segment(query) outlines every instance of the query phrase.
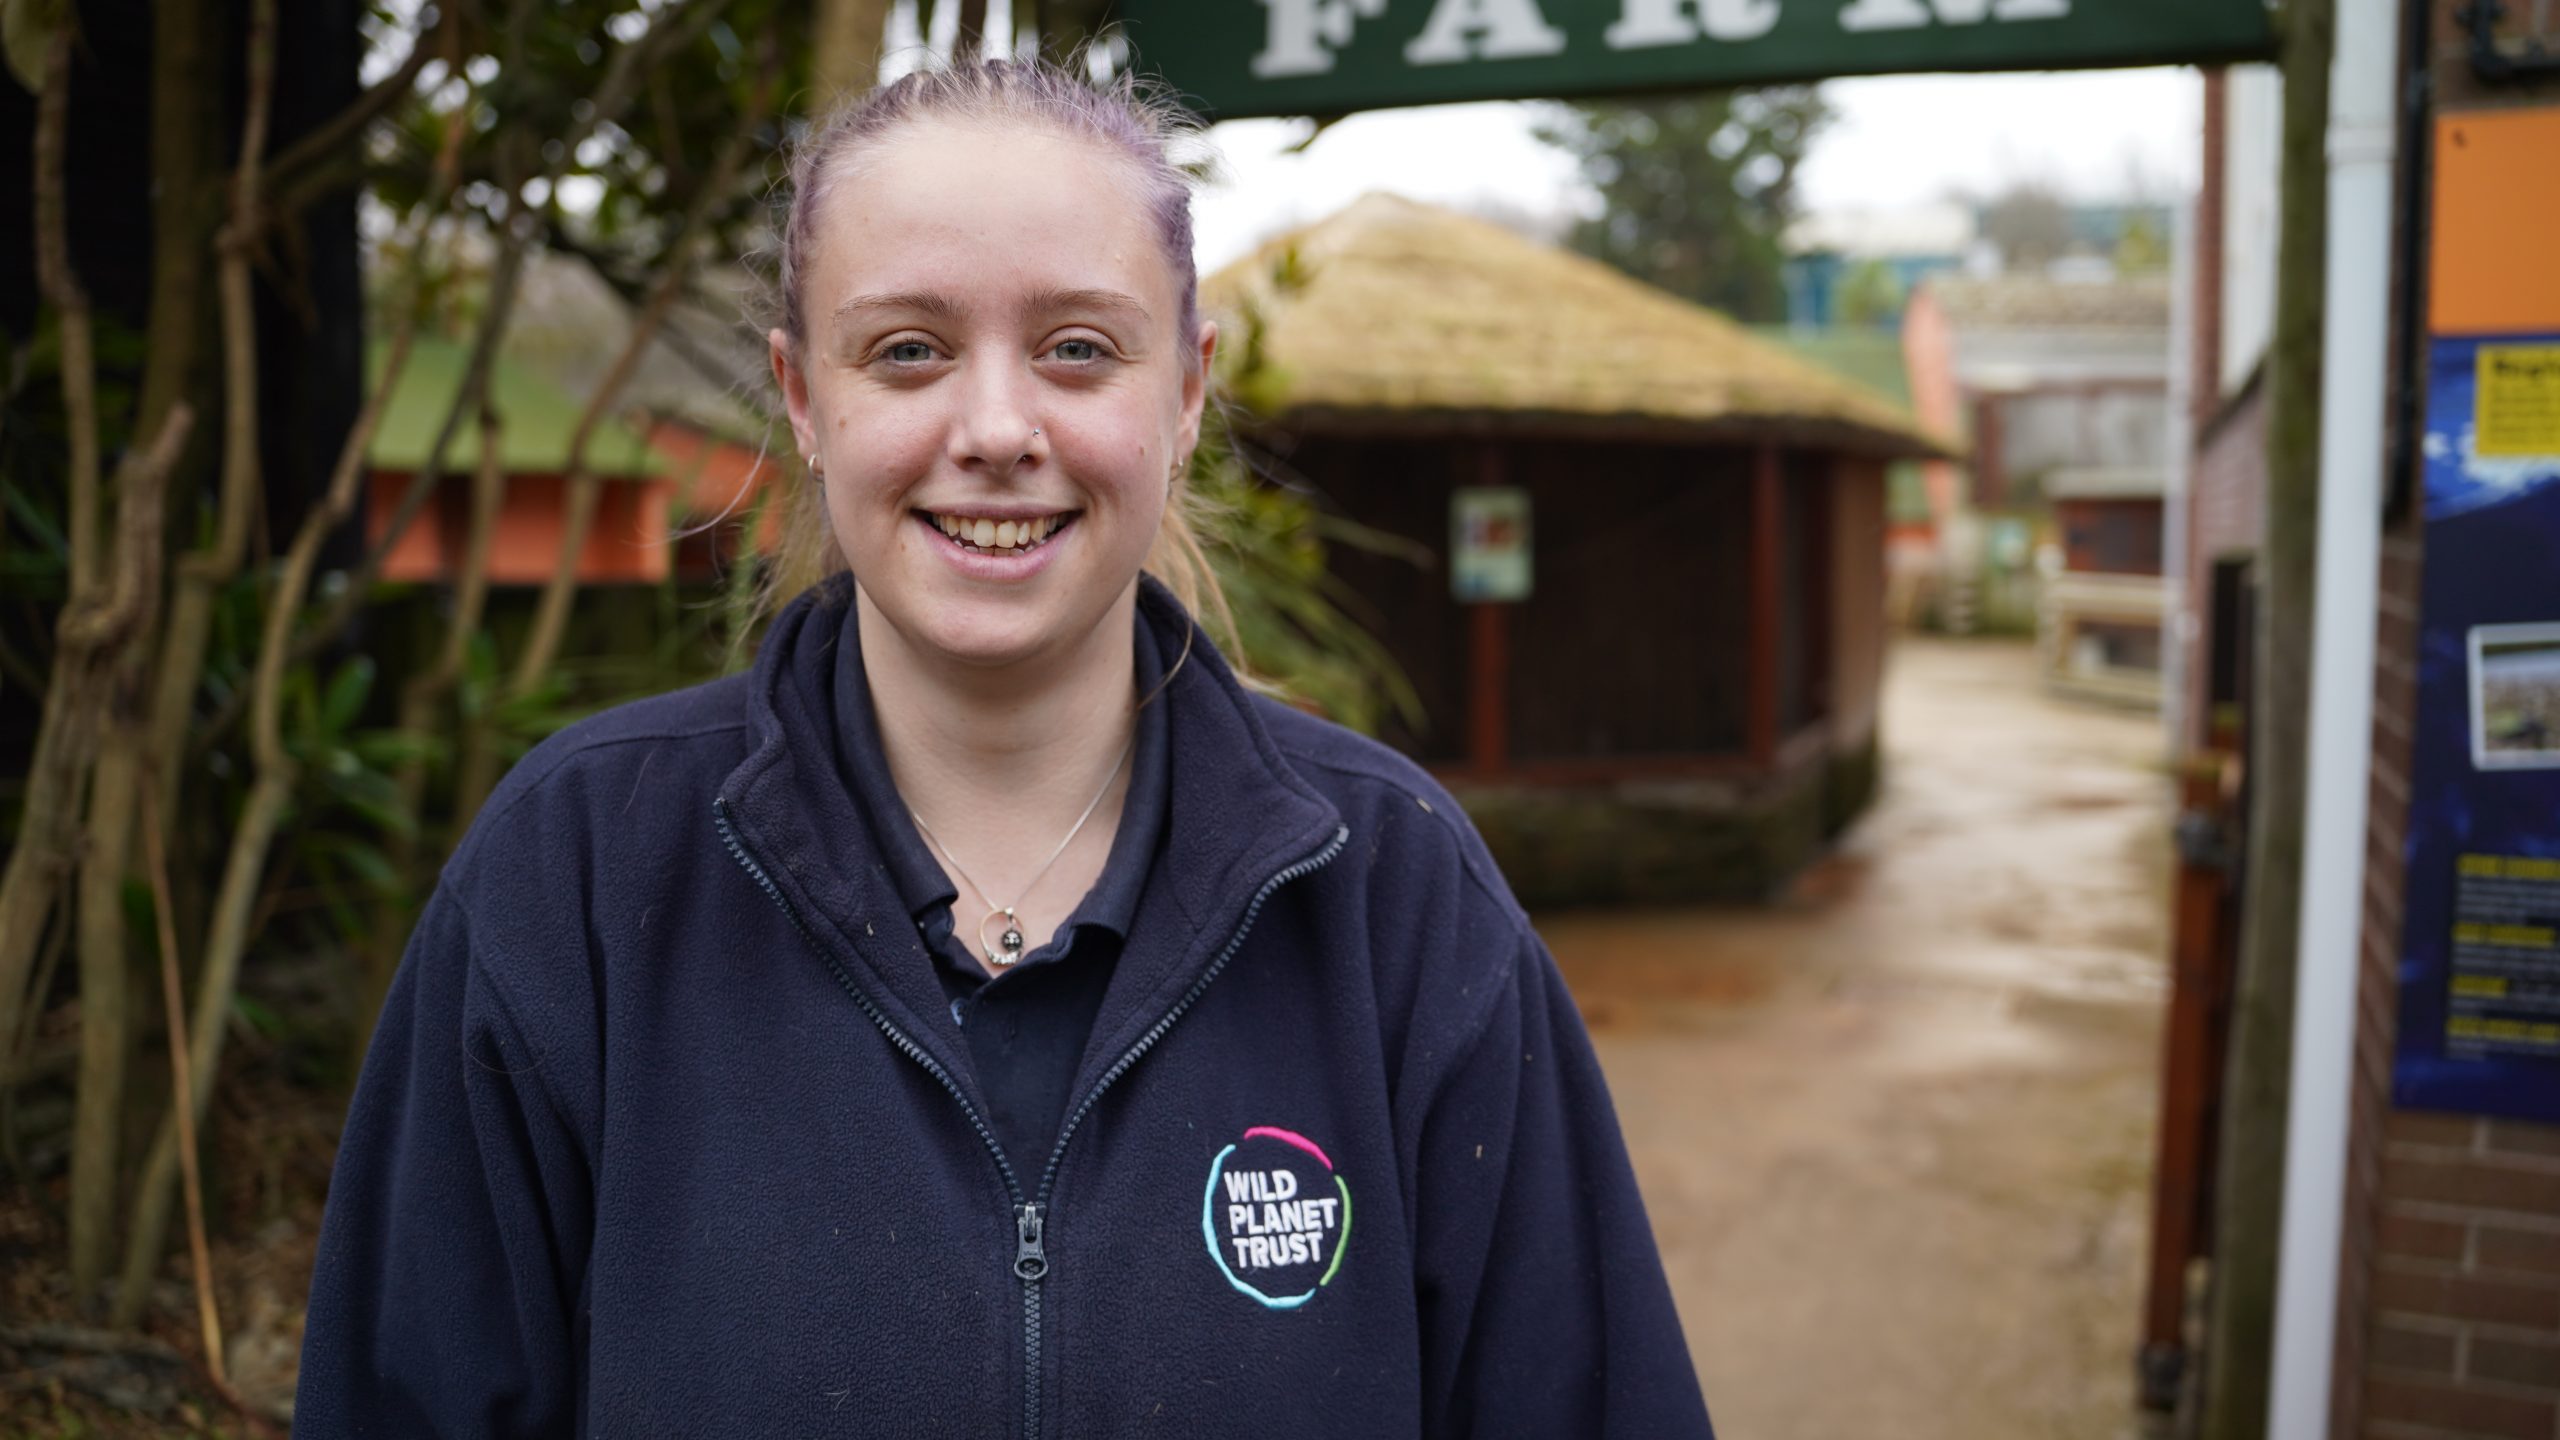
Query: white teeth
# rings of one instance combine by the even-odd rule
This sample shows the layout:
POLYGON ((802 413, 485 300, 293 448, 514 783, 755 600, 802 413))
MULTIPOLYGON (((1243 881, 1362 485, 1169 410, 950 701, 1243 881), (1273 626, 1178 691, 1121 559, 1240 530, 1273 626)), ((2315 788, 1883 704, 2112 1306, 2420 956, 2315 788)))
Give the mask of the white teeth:
POLYGON ((927 513, 930 520, 947 536, 965 547, 988 552, 1026 550, 1045 541, 1065 523, 1066 516, 1048 516, 1019 520, 997 520, 927 513))

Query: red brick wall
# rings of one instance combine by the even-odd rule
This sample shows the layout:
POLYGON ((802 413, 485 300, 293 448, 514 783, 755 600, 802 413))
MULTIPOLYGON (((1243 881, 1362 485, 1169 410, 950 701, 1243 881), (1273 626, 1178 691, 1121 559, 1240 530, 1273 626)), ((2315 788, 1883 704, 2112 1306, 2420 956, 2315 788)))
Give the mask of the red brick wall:
POLYGON ((2403 860, 2422 546, 2414 519, 2387 529, 2382 548, 2367 863, 2331 1429, 2334 1440, 2438 1440, 2451 1436, 2560 1438, 2560 1127, 2397 1109, 2390 1101, 2405 868, 2403 860))
POLYGON ((2211 578, 2215 561, 2236 554, 2255 554, 2263 541, 2264 517, 2266 414, 2263 384, 2251 382, 2200 432, 2192 473, 2188 515, 2189 543, 2186 583, 2188 612, 2197 618, 2196 639, 2186 652, 2186 673, 2180 680, 2186 692, 2187 745, 2200 747, 2208 732, 2207 696, 2209 669, 2211 578))
POLYGON ((2377 1361, 2395 1367, 2408 1356, 2406 1334, 2374 1332, 2368 1310, 2377 1294, 2374 1251, 2379 1239, 2379 1202, 2397 1006, 2396 963, 2400 943, 2404 878, 2402 847, 2407 813, 2410 718, 2414 702, 2415 622, 2421 555, 2414 524, 2403 521, 2383 536, 2380 569, 2365 882, 2360 933, 2356 1040, 2351 1085, 2346 1190, 2331 1406, 2331 1434, 2343 1440, 2362 1434, 2364 1413, 2399 1414, 2420 1398, 2400 1389, 2369 1397, 2366 1383, 2377 1361))
POLYGON ((2560 1433, 2560 1127, 2392 1110, 2383 1121, 2378 1205, 2370 1229, 2371 1256, 2363 1348, 2363 1435, 2375 1437, 2457 1434, 2549 1440, 2560 1433))
MULTIPOLYGON (((2403 518, 2386 531, 2383 553, 2360 993, 2331 1431, 2333 1440, 2437 1440, 2450 1436, 2560 1438, 2560 1127, 2398 1110, 2389 1103, 2390 1064, 2395 1042, 2414 657, 2422 550, 2417 521, 2403 518)), ((2485 87, 2471 72, 2455 17, 2462 0, 2428 0, 2435 21, 2430 63, 2441 113, 2560 101, 2560 88, 2485 87)), ((2560 42, 2560 17, 2509 5, 2508 29, 2540 24, 2545 43, 2560 42)), ((2539 264, 2542 250, 2529 249, 2522 263, 2539 264)), ((2540 247, 2542 238, 2518 236, 2519 246, 2540 247)))

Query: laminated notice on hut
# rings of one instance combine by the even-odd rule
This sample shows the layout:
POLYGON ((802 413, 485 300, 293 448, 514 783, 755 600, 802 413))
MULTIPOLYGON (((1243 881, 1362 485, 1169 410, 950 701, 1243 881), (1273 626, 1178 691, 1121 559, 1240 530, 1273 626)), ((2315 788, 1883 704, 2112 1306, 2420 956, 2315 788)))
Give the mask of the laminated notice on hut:
POLYGON ((1522 487, 1458 487, 1451 496, 1452 598, 1464 603, 1517 602, 1529 599, 1532 589, 1530 496, 1522 487))
POLYGON ((2560 1055, 2560 859, 2516 855, 2462 854, 2458 861, 2445 1040, 2448 1055, 2560 1055))
POLYGON ((2560 345, 2482 345, 2476 351, 2475 454, 2484 457, 2527 457, 2560 456, 2560 345))

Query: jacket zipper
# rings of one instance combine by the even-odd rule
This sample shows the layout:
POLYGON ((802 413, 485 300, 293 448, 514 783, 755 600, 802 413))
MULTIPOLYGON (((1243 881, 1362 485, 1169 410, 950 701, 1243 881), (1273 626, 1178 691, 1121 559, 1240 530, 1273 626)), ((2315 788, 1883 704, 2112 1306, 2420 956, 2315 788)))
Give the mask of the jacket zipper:
POLYGON ((1013 1269, 1022 1286, 1025 1355, 1024 1440, 1039 1440, 1041 1411, 1042 1281, 1049 1269, 1044 1242, 1050 1192, 1067 1142, 1095 1103, 1195 1002, 1243 944, 1267 899, 1280 887, 1328 864, 1347 844, 1349 828, 1340 825, 1325 848, 1270 877, 1253 896, 1236 930, 1199 978, 1167 1012, 1123 1052, 1067 1120, 1043 1170, 1036 1199, 1028 1201, 998 1138, 948 1070, 910 1038, 855 984, 830 947, 820 941, 760 863, 746 849, 729 818, 725 797, 714 799, 714 822, 729 853, 818 955, 854 1003, 901 1053, 920 1066, 952 1096, 995 1161, 1010 1199, 1016 1223, 1017 1249, 1013 1269))

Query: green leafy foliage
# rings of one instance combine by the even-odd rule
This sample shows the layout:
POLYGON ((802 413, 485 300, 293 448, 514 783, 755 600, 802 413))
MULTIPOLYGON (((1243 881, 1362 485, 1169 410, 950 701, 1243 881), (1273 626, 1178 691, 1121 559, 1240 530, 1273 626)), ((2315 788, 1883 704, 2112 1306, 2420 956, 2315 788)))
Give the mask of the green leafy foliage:
POLYGON ((1299 703, 1352 728, 1374 734, 1390 713, 1416 724, 1422 716, 1418 697, 1388 651, 1346 608, 1355 599, 1326 567, 1326 543, 1374 544, 1372 532, 1321 512, 1309 498, 1255 480, 1229 450, 1196 465, 1193 480, 1211 517, 1208 539, 1209 556, 1234 616, 1237 642, 1246 671, 1299 703))
MULTIPOLYGON (((384 1, 364 21, 378 60, 395 63, 421 43, 437 56, 410 91, 331 151, 282 163, 297 137, 278 137, 271 203, 282 232, 311 218, 320 199, 361 191, 373 334, 394 329, 393 298, 415 295, 425 334, 460 337, 487 315, 502 226, 528 226, 546 250, 584 262, 628 304, 648 291, 686 214, 700 206, 710 215, 697 254, 702 275, 737 275, 767 246, 781 153, 809 120, 791 113, 808 87, 807 0, 727 0, 710 19, 704 0, 590 0, 421 8, 384 1), (646 32, 676 36, 639 68, 629 105, 576 145, 616 52, 646 32), (704 187, 761 88, 782 101, 749 135, 749 161, 717 193, 704 187), (458 168, 449 198, 437 185, 436 158, 450 140, 458 168), (456 29, 420 31, 437 14, 456 29)), ((261 970, 291 956, 319 956, 352 993, 361 957, 393 956, 472 805, 467 776, 482 757, 501 771, 548 734, 610 705, 712 676, 739 650, 742 608, 696 586, 589 587, 580 596, 563 662, 529 688, 509 683, 531 596, 524 587, 496 587, 448 691, 420 702, 410 688, 440 652, 453 592, 445 585, 377 584, 335 629, 358 543, 332 546, 295 619, 279 697, 280 741, 295 766, 287 808, 255 894, 238 1014, 270 1039, 296 1033, 304 1018, 259 985, 261 970)), ((1362 729, 1418 710, 1413 693, 1326 568, 1328 545, 1382 543, 1297 493, 1258 481, 1215 419, 1192 476, 1210 521, 1205 547, 1232 604, 1245 669, 1301 702, 1362 729)), ((300 512, 262 513, 241 573, 215 592, 169 830, 181 956, 200 961, 205 915, 258 774, 248 704, 282 568, 300 512)), ((64 587, 66 441, 57 326, 41 308, 31 331, 0 340, 0 683, 23 698, 41 691, 64 587)), ((149 338, 101 313, 95 327, 102 450, 111 469, 128 436, 149 338)), ((173 485, 170 555, 201 545, 213 522, 213 445, 203 444, 173 485)), ((457 470, 417 525, 452 536, 468 475, 457 470)), ((261 252, 260 284, 296 294, 298 249, 261 252)), ((750 594, 760 569, 750 555, 721 584, 734 598, 750 594)), ((0 0, 13 26, 44 12, 48 0, 0 0)), ((725 288, 710 283, 688 297, 698 308, 727 302, 725 288)), ((1247 393, 1270 368, 1257 360, 1235 377, 1247 393)))
POLYGON ((412 883, 385 851, 386 842, 413 839, 419 820, 397 783, 396 766, 435 749, 431 740, 366 726, 362 720, 375 688, 377 669, 370 657, 355 656, 324 672, 316 665, 295 666, 283 679, 284 742, 299 767, 299 781, 285 829, 289 874, 305 906, 326 915, 341 942, 353 942, 364 936, 373 901, 404 896, 412 883))
POLYGON ((1871 259, 1856 265, 1843 279, 1835 300, 1838 324, 1849 327, 1890 328, 1898 322, 1906 299, 1902 286, 1891 267, 1881 260, 1871 259))
POLYGON ((1782 232, 1796 214, 1795 178, 1812 140, 1832 115, 1824 99, 1811 87, 1783 87, 1620 102, 1572 102, 1537 134, 1572 155, 1604 202, 1602 215, 1578 224, 1569 238, 1574 248, 1660 287, 1748 322, 1771 322, 1784 317, 1782 232))
MULTIPOLYGON (((1310 496, 1259 479, 1248 459, 1251 419, 1282 391, 1282 372, 1269 356, 1263 310, 1248 300, 1221 352, 1218 380, 1232 403, 1208 407, 1189 479, 1205 522, 1203 539, 1235 622, 1234 641, 1246 670, 1290 698, 1354 729, 1374 734, 1390 714, 1417 728, 1423 717, 1418 696, 1389 651, 1351 612, 1359 599, 1328 569, 1328 544, 1395 552, 1402 547, 1396 538, 1324 512, 1310 496)), ((1285 247, 1273 262, 1270 281, 1283 294, 1303 287, 1310 274, 1296 247, 1285 247)))

